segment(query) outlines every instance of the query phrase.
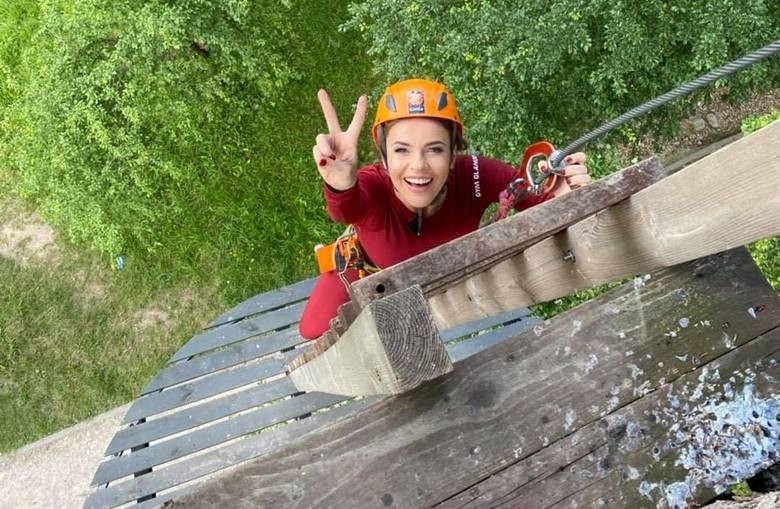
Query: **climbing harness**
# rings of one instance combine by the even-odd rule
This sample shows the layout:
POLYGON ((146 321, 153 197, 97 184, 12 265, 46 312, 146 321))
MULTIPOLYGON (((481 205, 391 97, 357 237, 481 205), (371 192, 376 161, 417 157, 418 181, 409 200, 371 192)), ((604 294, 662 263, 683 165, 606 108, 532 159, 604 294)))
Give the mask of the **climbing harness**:
POLYGON ((660 106, 745 68, 780 51, 780 39, 766 46, 714 70, 626 112, 574 141, 559 151, 546 141, 535 142, 526 149, 519 170, 520 176, 509 184, 499 195, 499 210, 492 216, 491 223, 507 217, 514 205, 529 193, 542 194, 552 189, 555 185, 562 169, 561 163, 566 156, 593 140, 613 130, 623 124, 660 106), (541 174, 535 169, 541 159, 548 161, 548 171, 541 174))
POLYGON ((320 273, 335 271, 348 289, 350 284, 345 274, 348 269, 357 269, 359 279, 381 270, 368 262, 358 241, 357 233, 353 225, 349 225, 344 232, 337 238, 335 242, 325 246, 319 245, 315 247, 315 253, 320 273))

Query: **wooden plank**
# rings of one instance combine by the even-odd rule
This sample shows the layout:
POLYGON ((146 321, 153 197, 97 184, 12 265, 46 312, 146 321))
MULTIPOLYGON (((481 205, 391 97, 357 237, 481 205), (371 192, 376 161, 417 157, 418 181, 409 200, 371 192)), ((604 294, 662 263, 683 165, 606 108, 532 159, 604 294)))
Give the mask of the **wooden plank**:
POLYGON ((262 293, 244 301, 213 320, 207 327, 211 328, 231 322, 234 322, 255 314, 267 312, 308 298, 317 278, 311 278, 268 292, 262 293))
POLYGON ((171 357, 169 363, 175 362, 241 341, 270 331, 283 329, 299 321, 301 314, 306 303, 302 302, 272 312, 248 318, 236 323, 227 324, 208 330, 196 335, 171 357))
MULTIPOLYGON (((95 491, 88 496, 85 505, 85 509, 100 509, 116 507, 190 482, 194 480, 230 467, 267 452, 278 449, 312 431, 328 425, 358 410, 364 409, 375 402, 377 398, 366 398, 346 406, 337 406, 332 409, 290 423, 282 427, 266 430, 261 433, 246 436, 240 440, 235 440, 220 447, 195 456, 191 456, 171 464, 158 467, 151 472, 135 478, 111 483, 108 487, 95 491)), ((155 502, 147 505, 156 506, 155 502)), ((161 497, 161 501, 167 498, 161 497)))
POLYGON ((143 395, 189 381, 193 379, 263 357, 267 355, 294 347, 303 341, 295 328, 290 328, 247 340, 235 344, 213 353, 201 355, 185 361, 180 361, 161 370, 147 385, 139 395, 143 395))
POLYGON ((528 308, 519 308, 517 309, 494 315, 444 330, 441 334, 442 340, 446 343, 470 336, 476 333, 482 333, 499 326, 508 325, 519 321, 532 322, 539 321, 538 317, 534 316, 528 308))
POLYGON ((273 355, 255 362, 248 363, 233 369, 230 369, 159 392, 149 394, 135 401, 128 410, 122 423, 129 423, 216 395, 246 385, 259 382, 263 379, 283 373, 287 364, 298 355, 298 352, 293 351, 273 355))
POLYGON ((343 395, 358 396, 377 394, 398 394, 452 370, 452 363, 443 344, 437 328, 428 314, 426 301, 419 287, 413 286, 371 303, 363 310, 336 343, 313 359, 302 358, 299 362, 290 366, 290 378, 301 391, 311 390, 343 395))
POLYGON ((344 397, 319 393, 308 393, 278 402, 269 410, 261 412, 257 410, 243 413, 221 422, 200 428, 181 437, 163 441, 127 455, 116 457, 102 463, 98 468, 92 484, 100 484, 145 470, 186 456, 260 430, 267 427, 304 415, 323 407, 332 405, 343 401, 344 397))
POLYGON ((174 502, 173 507, 257 506, 310 507, 426 507, 439 503, 580 429, 602 419, 707 362, 739 347, 780 324, 780 301, 743 249, 656 273, 643 287, 629 284, 457 364, 453 372, 314 433, 274 453, 256 459, 226 475, 208 481, 190 495, 174 502))
POLYGON ((750 477, 773 462, 771 440, 780 441, 780 423, 777 419, 780 403, 776 395, 780 387, 780 328, 775 328, 738 349, 732 350, 717 360, 717 370, 710 365, 698 368, 611 414, 583 427, 436 506, 440 509, 501 507, 553 507, 689 507, 708 500, 730 485, 750 477), (750 445, 766 445, 763 450, 751 450, 750 445), (687 471, 676 462, 689 464, 687 471), (754 455, 751 461, 737 460, 754 455), (718 448, 706 444, 710 439, 718 448))
POLYGON ((634 195, 629 199, 576 224, 566 230, 489 269, 429 298, 430 309, 438 326, 444 328, 513 308, 547 301, 607 282, 650 272, 772 236, 780 235, 780 121, 733 143, 634 195), (577 259, 574 263, 563 260, 562 254, 572 251, 577 259))
POLYGON ((447 345, 447 351, 453 363, 461 361, 477 353, 493 346, 501 343, 539 324, 542 320, 537 317, 530 317, 527 319, 520 320, 481 334, 466 341, 452 343, 447 345))
POLYGON ((351 286, 352 301, 362 308, 372 301, 417 284, 427 296, 440 291, 464 278, 484 270, 490 266, 521 251, 545 238, 598 211, 615 204, 651 184, 663 178, 663 169, 656 158, 639 163, 575 191, 536 206, 489 226, 474 232, 358 281, 351 286))
POLYGON ((160 440, 246 410, 261 406, 292 395, 299 392, 288 378, 281 378, 273 381, 255 386, 237 393, 233 393, 175 413, 169 414, 122 429, 115 434, 106 450, 106 455, 110 455, 144 445, 156 440, 160 440))

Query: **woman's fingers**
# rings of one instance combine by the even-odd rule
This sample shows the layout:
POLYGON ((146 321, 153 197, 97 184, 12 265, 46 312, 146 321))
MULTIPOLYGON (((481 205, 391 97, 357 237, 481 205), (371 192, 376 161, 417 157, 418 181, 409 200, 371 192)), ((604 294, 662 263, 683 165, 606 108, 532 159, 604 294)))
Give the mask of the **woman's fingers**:
POLYGON ((566 165, 584 165, 587 159, 586 153, 581 152, 577 152, 567 156, 564 160, 566 165))
POLYGON ((339 123, 337 114, 327 93, 324 89, 319 89, 317 96, 329 131, 331 135, 335 135, 341 133, 341 128, 339 123))
POLYGON ((564 177, 569 186, 573 188, 581 187, 590 183, 591 179, 587 167, 583 164, 574 164, 566 167, 564 170, 564 177))
POLYGON ((575 188, 581 187, 586 185, 590 183, 591 179, 589 175, 585 174, 581 175, 577 175, 570 177, 566 177, 566 181, 570 187, 575 188))
POLYGON ((315 148, 317 148, 320 154, 324 157, 334 159, 335 157, 335 153, 334 148, 332 142, 331 136, 323 134, 318 134, 315 139, 315 148))
POLYGON ((365 95, 361 95, 358 100, 355 112, 352 120, 348 128, 347 133, 352 139, 357 140, 365 120, 367 109, 367 98, 365 95))

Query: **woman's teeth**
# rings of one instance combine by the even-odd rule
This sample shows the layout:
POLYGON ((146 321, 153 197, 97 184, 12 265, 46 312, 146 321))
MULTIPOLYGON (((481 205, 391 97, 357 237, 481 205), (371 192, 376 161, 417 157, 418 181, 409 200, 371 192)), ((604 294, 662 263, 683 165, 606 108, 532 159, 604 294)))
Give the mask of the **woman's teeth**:
POLYGON ((411 185, 422 186, 429 184, 434 179, 430 178, 418 178, 408 177, 404 179, 407 183, 411 185))

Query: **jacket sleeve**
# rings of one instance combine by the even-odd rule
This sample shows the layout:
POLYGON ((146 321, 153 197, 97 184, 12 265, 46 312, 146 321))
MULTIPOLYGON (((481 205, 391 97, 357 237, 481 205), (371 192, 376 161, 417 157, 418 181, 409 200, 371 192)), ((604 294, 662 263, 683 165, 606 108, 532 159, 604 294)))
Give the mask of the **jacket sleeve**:
POLYGON ((381 176, 375 168, 369 167, 359 171, 356 185, 345 191, 337 191, 324 183, 324 195, 327 207, 327 211, 332 220, 339 223, 360 225, 370 227, 380 225, 388 207, 388 189, 381 176))

